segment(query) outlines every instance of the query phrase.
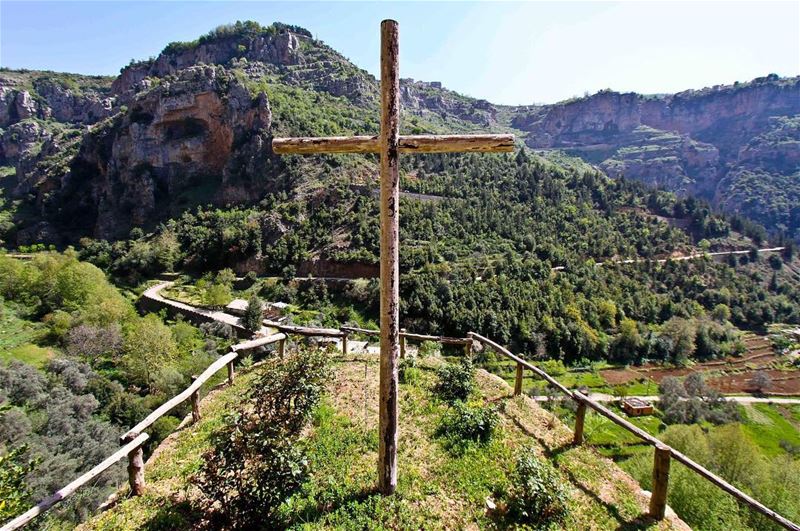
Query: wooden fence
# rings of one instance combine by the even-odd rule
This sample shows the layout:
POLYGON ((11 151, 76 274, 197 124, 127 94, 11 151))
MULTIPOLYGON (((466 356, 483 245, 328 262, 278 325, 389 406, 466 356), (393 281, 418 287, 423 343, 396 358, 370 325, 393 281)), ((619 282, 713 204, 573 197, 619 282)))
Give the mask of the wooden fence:
POLYGON ((125 457, 128 456, 128 471, 130 490, 132 495, 141 495, 145 488, 143 446, 149 437, 144 431, 160 418, 187 400, 191 400, 192 410, 192 421, 196 422, 200 419, 199 406, 199 392, 201 387, 223 367, 227 367, 228 384, 232 383, 234 378, 234 362, 242 353, 255 348, 275 343, 279 343, 279 353, 283 356, 287 336, 283 332, 265 337, 239 343, 231 347, 231 352, 216 360, 198 376, 194 377, 190 386, 152 412, 144 419, 120 437, 121 448, 102 462, 26 512, 4 524, 0 531, 10 531, 22 528, 35 518, 68 497, 125 457))
MULTIPOLYGON (((544 371, 521 358, 492 340, 473 332, 468 333, 467 339, 409 333, 403 329, 401 333, 401 356, 405 355, 405 341, 431 341, 449 345, 463 345, 467 355, 471 352, 473 342, 477 342, 516 362, 514 395, 521 395, 524 370, 530 370, 560 392, 577 403, 573 443, 579 445, 583 443, 583 433, 586 410, 590 408, 654 447, 653 485, 648 513, 655 519, 663 519, 666 512, 670 462, 674 459, 720 488, 742 503, 786 529, 793 531, 800 531, 799 526, 730 484, 680 452, 667 445, 579 391, 571 391, 544 371)), ((158 408, 121 437, 122 448, 101 463, 28 511, 5 524, 0 531, 11 531, 23 527, 33 519, 67 497, 127 455, 129 460, 128 469, 131 494, 140 496, 144 489, 144 467, 142 446, 149 436, 143 432, 157 420, 188 399, 192 400, 192 422, 199 421, 199 389, 223 367, 228 367, 228 383, 232 383, 234 376, 233 363, 243 351, 279 342, 279 354, 283 356, 288 334, 294 334, 309 337, 332 337, 342 339, 342 353, 347 354, 347 341, 351 334, 378 336, 379 330, 343 326, 337 329, 294 326, 265 321, 265 325, 278 329, 280 333, 234 345, 229 353, 215 361, 182 392, 158 408)))
POLYGON ((670 447, 661 441, 580 392, 569 390, 539 368, 520 358, 493 341, 478 334, 469 332, 470 337, 517 363, 514 391, 515 396, 521 394, 523 373, 524 369, 531 370, 559 391, 576 402, 577 406, 573 443, 578 445, 583 443, 583 430, 586 411, 588 407, 635 435, 655 448, 653 472, 653 485, 649 508, 650 516, 657 519, 664 518, 666 507, 670 460, 674 459, 732 496, 740 502, 786 529, 794 531, 800 531, 800 526, 772 510, 711 472, 682 453, 670 447))

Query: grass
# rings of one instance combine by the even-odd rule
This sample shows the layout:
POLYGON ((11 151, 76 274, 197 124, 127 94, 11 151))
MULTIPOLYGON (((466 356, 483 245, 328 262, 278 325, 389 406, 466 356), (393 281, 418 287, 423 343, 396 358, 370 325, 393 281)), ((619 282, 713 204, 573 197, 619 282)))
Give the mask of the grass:
POLYGON ((784 454, 785 450, 780 445, 781 441, 785 441, 796 447, 800 445, 800 430, 798 426, 797 415, 800 410, 797 406, 793 408, 780 405, 758 403, 760 404, 748 404, 744 409, 746 419, 743 423, 743 428, 745 432, 763 451, 767 456, 772 457, 784 454))
POLYGON ((25 344, 9 350, 0 350, 0 360, 7 362, 13 360, 21 361, 39 368, 41 368, 53 357, 54 353, 51 349, 43 348, 33 344, 25 344))
MULTIPOLYGON (((658 384, 650 379, 645 377, 621 385, 611 386, 598 371, 592 371, 568 369, 560 374, 549 373, 567 387, 573 389, 581 387, 586 387, 592 392, 616 395, 623 394, 627 396, 646 396, 658 394, 658 384)), ((491 372, 501 377, 512 386, 515 378, 515 362, 507 360, 485 362, 482 366, 491 372)), ((523 392, 532 395, 547 395, 547 383, 529 371, 525 371, 523 378, 523 392)))
POLYGON ((39 347, 34 343, 41 334, 40 327, 35 324, 20 317, 15 307, 7 302, 1 302, 0 307, 0 361, 7 362, 13 360, 18 360, 41 368, 52 356, 54 352, 50 349, 39 347))
MULTIPOLYGON (((466 443, 455 449, 435 434, 438 423, 448 406, 431 395, 436 360, 424 360, 414 382, 400 385, 399 482, 396 495, 384 498, 375 491, 377 448, 377 421, 378 359, 357 356, 336 360, 336 375, 323 402, 316 411, 305 442, 313 472, 305 487, 279 509, 289 529, 411 529, 500 528, 515 524, 485 512, 486 498, 493 498, 502 509, 517 453, 524 450, 554 461, 569 491, 569 515, 563 529, 672 528, 670 520, 655 525, 642 517, 647 503, 631 478, 588 446, 572 447, 570 430, 527 397, 511 397, 511 389, 501 380, 480 370, 478 374, 479 391, 474 400, 494 403, 499 408, 501 421, 493 439, 486 444, 466 443)), ((223 414, 237 404, 261 368, 257 368, 236 378, 235 386, 212 393, 201 403, 202 419, 196 426, 181 430, 163 444, 147 465, 148 488, 143 497, 123 499, 120 504, 83 525, 82 529, 129 529, 202 528, 202 501, 189 479, 201 463, 212 432, 221 425, 223 414)))
POLYGON ((201 292, 194 285, 182 284, 174 284, 161 290, 161 295, 165 298, 191 305, 199 307, 203 307, 204 305, 201 292))

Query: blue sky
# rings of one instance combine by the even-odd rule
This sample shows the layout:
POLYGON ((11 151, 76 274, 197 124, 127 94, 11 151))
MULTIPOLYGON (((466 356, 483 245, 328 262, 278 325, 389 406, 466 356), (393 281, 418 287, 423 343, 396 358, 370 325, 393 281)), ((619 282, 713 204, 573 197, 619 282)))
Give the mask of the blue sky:
POLYGON ((191 40, 220 24, 252 18, 266 25, 276 20, 305 27, 363 68, 378 73, 379 21, 391 17, 401 22, 401 76, 430 81, 442 81, 448 88, 497 103, 518 104, 553 102, 605 88, 648 93, 667 92, 746 80, 773 72, 782 75, 800 75, 800 2, 528 2, 447 3, 265 2, 19 2, 0 0, 0 65, 12 68, 29 68, 114 75, 133 58, 140 59, 156 55, 170 41, 191 40))

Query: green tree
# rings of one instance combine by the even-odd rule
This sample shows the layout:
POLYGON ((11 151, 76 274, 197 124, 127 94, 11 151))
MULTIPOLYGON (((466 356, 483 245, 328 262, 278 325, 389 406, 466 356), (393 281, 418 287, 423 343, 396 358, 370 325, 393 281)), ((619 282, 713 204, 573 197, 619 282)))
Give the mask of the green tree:
POLYGON ((242 323, 250 332, 256 332, 261 329, 263 321, 263 304, 261 300, 257 295, 253 294, 249 299, 242 318, 242 323))
POLYGON ((30 502, 28 489, 26 483, 27 476, 35 469, 36 461, 27 457, 27 446, 22 445, 4 454, 0 454, 0 521, 5 521, 22 513, 27 507, 30 502))
POLYGON ((151 387, 160 371, 177 357, 177 346, 170 329, 154 314, 149 314, 135 321, 126 332, 124 342, 124 353, 123 362, 130 376, 136 383, 151 387))
POLYGON ((202 297, 203 303, 208 306, 214 308, 221 308, 228 304, 232 299, 231 289, 227 285, 219 283, 212 283, 205 288, 202 297))

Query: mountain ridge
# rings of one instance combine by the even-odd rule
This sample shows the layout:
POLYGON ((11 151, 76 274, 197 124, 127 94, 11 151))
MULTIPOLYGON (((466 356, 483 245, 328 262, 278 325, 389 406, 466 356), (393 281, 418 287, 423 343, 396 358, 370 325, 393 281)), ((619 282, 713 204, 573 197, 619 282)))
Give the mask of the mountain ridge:
MULTIPOLYGON (((328 112, 327 126, 312 132, 286 112, 275 123, 279 134, 376 134, 378 86, 374 77, 300 27, 276 23, 266 28, 255 22, 240 22, 215 29, 191 43, 170 43, 157 57, 127 64, 116 78, 29 71, 0 70, 0 165, 14 168, 4 170, 7 201, 16 201, 29 219, 19 215, 10 241, 61 243, 82 235, 119 239, 133 226, 151 219, 157 203, 182 195, 187 187, 175 181, 208 183, 200 168, 223 174, 213 185, 223 190, 204 198, 218 204, 257 201, 262 179, 281 171, 282 162, 271 154, 269 143, 272 124, 269 91, 282 86, 302 91, 310 108, 329 110, 329 105, 354 117, 345 123, 328 112), (231 102, 242 112, 246 105, 262 107, 259 130, 233 132, 234 124, 211 124, 216 120, 196 99, 215 100, 218 114, 231 102), (97 128, 115 130, 102 153, 89 153, 100 148, 97 128), (221 142, 208 140, 206 133, 223 129, 221 142), (144 136, 133 134, 132 124, 151 128, 144 136), (116 226, 109 220, 129 216, 132 222, 116 226), (162 121, 143 123, 157 109, 162 121), (281 131, 283 123, 294 121, 297 127, 281 131), (173 123, 181 114, 189 123, 173 123), (324 94, 330 96, 323 105, 317 100, 324 94), (120 158, 119 150, 137 155, 120 158), (245 138, 260 137, 254 145, 245 138)), ((684 195, 696 195, 728 213, 740 213, 766 225, 771 233, 796 238, 800 232, 800 77, 785 78, 769 75, 747 82, 653 96, 607 91, 543 106, 504 106, 458 94, 435 82, 400 80, 405 132, 416 134, 481 130, 515 132, 531 150, 561 150, 596 165, 611 176, 631 178, 684 195)), ((298 98, 282 88, 280 97, 298 98)))

